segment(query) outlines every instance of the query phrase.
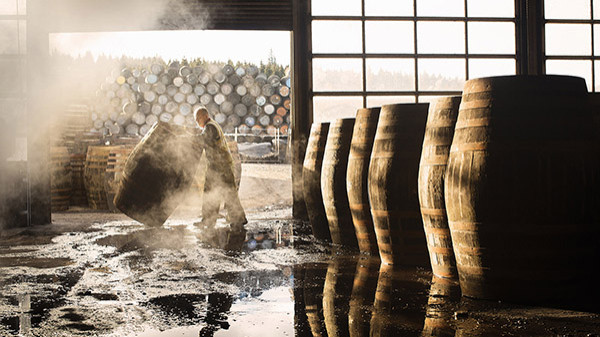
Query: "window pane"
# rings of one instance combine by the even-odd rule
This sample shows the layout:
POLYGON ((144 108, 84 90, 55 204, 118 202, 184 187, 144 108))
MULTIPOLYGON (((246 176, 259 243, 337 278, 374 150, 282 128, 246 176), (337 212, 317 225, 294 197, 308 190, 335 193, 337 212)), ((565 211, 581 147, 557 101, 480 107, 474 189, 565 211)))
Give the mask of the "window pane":
POLYGON ((417 16, 436 16, 457 17, 464 16, 464 0, 417 0, 417 16))
POLYGON ((476 78, 494 76, 508 75, 512 75, 516 74, 516 60, 512 59, 469 59, 469 78, 476 78))
POLYGON ((468 17, 514 17, 514 0, 468 0, 468 17))
POLYGON ((465 53, 465 33, 464 28, 465 26, 463 22, 418 22, 417 30, 418 38, 417 42, 418 46, 417 53, 465 53))
POLYGON ((394 0, 365 0, 365 15, 370 16, 413 16, 414 12, 413 1, 411 0, 402 1, 394 0))
POLYGON ((545 19, 590 19, 590 0, 544 0, 545 14, 545 19))
POLYGON ((358 91, 362 90, 362 59, 313 59, 313 91, 358 91))
POLYGON ((27 1, 25 0, 18 0, 18 14, 21 15, 26 15, 26 7, 27 1))
POLYGON ((599 46, 600 40, 600 25, 594 25, 593 30, 594 28, 594 55, 596 56, 600 55, 600 44, 599 46))
POLYGON ((415 74, 414 59, 366 59, 367 73, 367 91, 410 91, 415 90, 415 74))
POLYGON ((466 75, 465 72, 466 68, 464 59, 418 59, 419 79, 419 90, 425 91, 446 90, 462 90, 466 75))
POLYGON ((357 110, 363 107, 363 98, 360 96, 338 97, 317 97, 319 96, 313 98, 314 122, 330 122, 336 119, 341 118, 355 117, 357 110))
POLYGON ((0 20, 0 54, 16 54, 18 50, 17 29, 18 25, 17 20, 0 20))
POLYGON ((366 53, 414 53, 414 23, 412 22, 384 21, 366 21, 365 26, 366 42, 366 53))
POLYGON ((317 16, 321 15, 326 16, 357 16, 361 15, 361 0, 312 0, 311 5, 311 11, 313 16, 317 16))
POLYGON ((593 0, 593 18, 596 19, 596 20, 600 18, 600 0, 593 0))
POLYGON ((549 74, 568 75, 581 77, 585 79, 589 90, 591 90, 592 78, 591 61, 583 60, 546 60, 546 73, 549 74))
POLYGON ((600 61, 593 61, 595 62, 594 66, 595 64, 595 90, 596 92, 600 91, 600 61))
POLYGON ((515 54, 515 27, 514 23, 498 22, 494 23, 484 22, 468 22, 468 36, 469 40, 468 49, 469 53, 490 54, 515 54))
POLYGON ((590 25, 584 24, 546 24, 545 28, 546 34, 545 42, 547 55, 591 55, 591 29, 590 25))
POLYGON ((317 21, 312 21, 312 47, 314 53, 362 53, 362 25, 360 21, 317 21))
POLYGON ((20 20, 19 23, 19 49, 20 47, 19 53, 21 54, 25 54, 26 52, 27 47, 26 42, 26 29, 27 25, 25 20, 20 20))
POLYGON ((0 0, 0 15, 17 15, 17 2, 13 0, 0 0))
POLYGON ((13 94, 21 93, 21 85, 20 85, 22 81, 19 60, 4 60, 0 59, 0 74, 3 74, 0 77, 0 93, 5 94, 13 94))
POLYGON ((379 107, 383 105, 389 104, 406 103, 415 103, 415 96, 367 96, 367 107, 379 107))

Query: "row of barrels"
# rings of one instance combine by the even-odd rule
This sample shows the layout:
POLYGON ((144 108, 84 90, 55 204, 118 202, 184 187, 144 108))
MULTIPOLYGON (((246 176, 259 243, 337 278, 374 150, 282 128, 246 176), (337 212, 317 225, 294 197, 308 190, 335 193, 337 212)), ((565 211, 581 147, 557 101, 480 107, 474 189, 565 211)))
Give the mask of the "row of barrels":
MULTIPOLYGON (((51 163, 51 208, 53 212, 68 210, 72 206, 81 206, 99 210, 118 211, 113 201, 122 177, 124 166, 130 154, 134 150, 134 145, 129 145, 101 146, 89 146, 86 154, 70 154, 67 147, 51 147, 50 157, 51 163)), ((190 187, 191 192, 201 195, 204 187, 204 177, 206 169, 206 161, 202 160, 190 187)), ((238 150, 237 142, 231 140, 227 142, 234 161, 234 173, 237 187, 241 178, 241 161, 238 150)))
POLYGON ((133 146, 129 145, 119 145, 117 146, 89 146, 86 154, 70 154, 67 147, 51 147, 50 155, 51 179, 51 208, 53 212, 68 210, 72 206, 79 206, 102 210, 116 210, 112 202, 123 166, 133 146))
POLYGON ((449 280, 433 277, 430 284, 425 272, 418 272, 380 263, 378 259, 355 259, 339 256, 326 264, 320 263, 308 263, 295 267, 295 303, 302 302, 304 307, 296 309, 297 326, 303 326, 300 322, 305 321, 302 331, 297 331, 299 336, 350 336, 354 337, 369 336, 452 336, 474 331, 471 325, 460 326, 464 322, 453 323, 452 315, 459 298, 458 284, 449 280))
POLYGON ((441 98, 431 104, 397 104, 359 110, 355 118, 313 124, 304 163, 303 178, 305 198, 315 238, 369 254, 379 255, 384 264, 430 266, 436 276, 460 280, 463 295, 476 298, 537 302, 541 301, 568 302, 581 297, 597 273, 596 264, 600 255, 600 160, 597 128, 593 121, 591 100, 583 79, 569 76, 506 76, 467 80, 461 96, 441 98))

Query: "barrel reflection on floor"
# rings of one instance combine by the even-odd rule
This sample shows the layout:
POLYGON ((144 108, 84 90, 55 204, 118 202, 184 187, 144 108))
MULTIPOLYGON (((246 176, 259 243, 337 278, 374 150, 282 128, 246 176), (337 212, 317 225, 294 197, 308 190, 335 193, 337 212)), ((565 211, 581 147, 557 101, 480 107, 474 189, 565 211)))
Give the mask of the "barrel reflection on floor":
POLYGON ((447 279, 433 276, 427 304, 426 313, 422 336, 433 336, 438 337, 455 336, 455 331, 451 324, 452 317, 454 312, 453 304, 458 302, 460 298, 460 290, 458 282, 447 279))
POLYGON ((323 291, 327 268, 327 264, 323 263, 314 263, 312 264, 307 264, 306 269, 304 287, 304 300, 306 311, 306 313, 312 334, 315 337, 327 336, 327 333, 324 322, 323 309, 323 291))
POLYGON ((351 295, 356 265, 356 259, 347 257, 342 257, 336 256, 328 265, 323 294, 323 311, 327 333, 329 337, 349 336, 349 331, 348 320, 350 296, 351 295))
POLYGON ((371 321, 370 336, 375 337, 410 336, 420 336, 423 329, 423 325, 425 313, 424 309, 427 303, 428 281, 429 277, 420 274, 418 270, 412 269, 403 269, 389 265, 382 264, 379 273, 377 288, 375 296, 373 315, 371 321))
POLYGON ((372 316, 373 304, 377 285, 378 273, 381 262, 379 258, 366 258, 358 261, 350 300, 349 317, 348 315, 349 325, 349 333, 351 337, 368 337, 370 334, 370 323, 372 316))

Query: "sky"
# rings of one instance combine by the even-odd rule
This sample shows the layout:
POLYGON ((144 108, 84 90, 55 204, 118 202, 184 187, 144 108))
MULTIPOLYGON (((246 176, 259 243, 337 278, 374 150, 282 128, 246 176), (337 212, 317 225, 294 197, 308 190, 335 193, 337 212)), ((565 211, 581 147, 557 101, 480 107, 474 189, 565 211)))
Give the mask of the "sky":
POLYGON ((256 63, 262 61, 266 62, 271 49, 278 63, 289 66, 290 58, 290 32, 272 31, 234 31, 196 30, 194 31, 160 31, 124 32, 68 33, 50 34, 50 45, 51 53, 58 52, 75 56, 87 54, 88 50, 95 58, 103 54, 117 57, 124 55, 135 57, 148 57, 159 56, 166 60, 173 59, 185 59, 203 58, 207 60, 234 61, 246 61, 256 63))

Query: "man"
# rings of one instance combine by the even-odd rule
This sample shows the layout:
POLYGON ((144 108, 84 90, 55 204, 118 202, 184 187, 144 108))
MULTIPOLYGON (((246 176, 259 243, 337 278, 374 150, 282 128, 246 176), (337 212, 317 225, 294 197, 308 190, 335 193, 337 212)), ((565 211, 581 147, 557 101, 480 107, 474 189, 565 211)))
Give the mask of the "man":
POLYGON ((247 221, 244 210, 240 202, 234 176, 234 166, 232 156, 230 152, 223 132, 219 125, 214 120, 210 118, 208 111, 205 107, 199 107, 194 112, 194 116, 197 123, 202 130, 199 136, 199 141, 204 149, 208 164, 206 175, 204 190, 202 210, 202 220, 201 224, 210 236, 214 234, 214 229, 219 212, 221 203, 224 201, 231 227, 231 231, 237 233, 245 231, 243 226, 247 221))

